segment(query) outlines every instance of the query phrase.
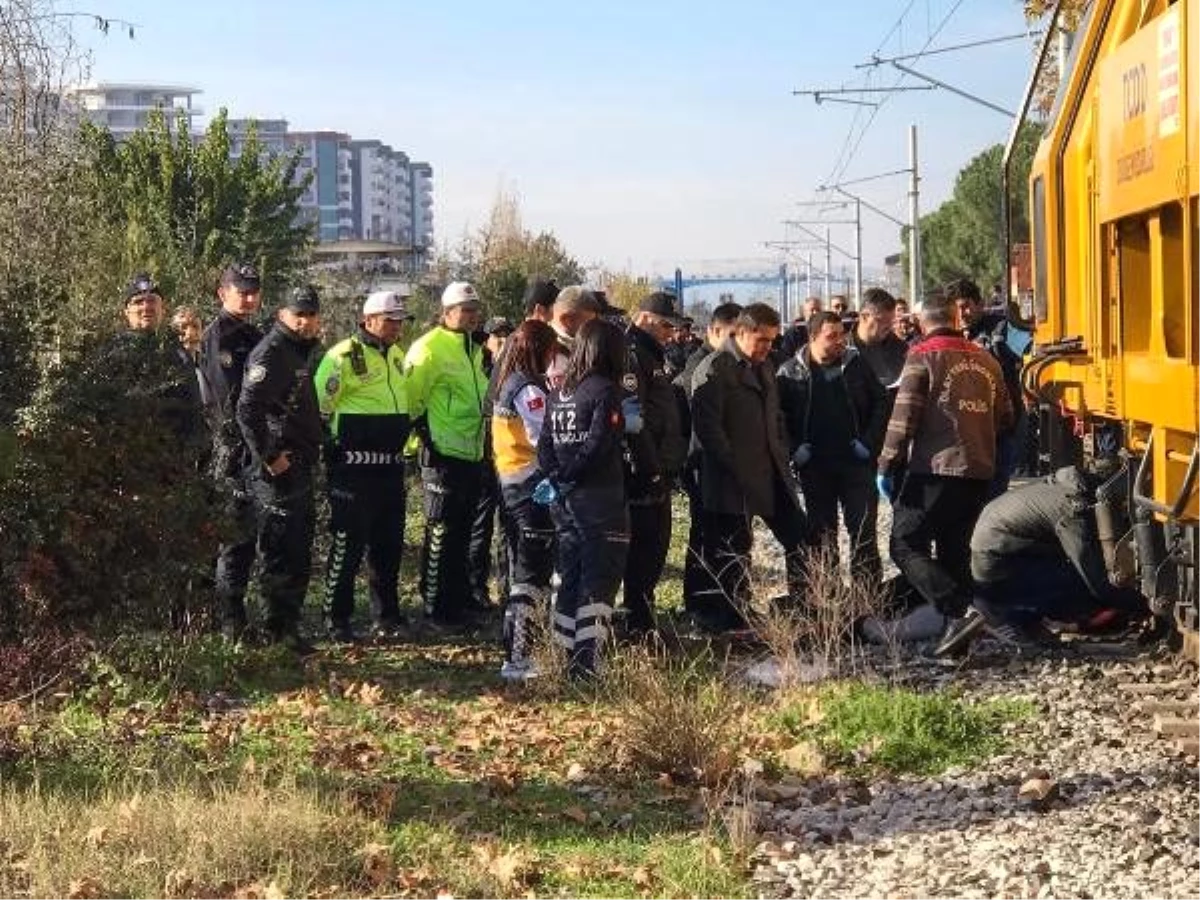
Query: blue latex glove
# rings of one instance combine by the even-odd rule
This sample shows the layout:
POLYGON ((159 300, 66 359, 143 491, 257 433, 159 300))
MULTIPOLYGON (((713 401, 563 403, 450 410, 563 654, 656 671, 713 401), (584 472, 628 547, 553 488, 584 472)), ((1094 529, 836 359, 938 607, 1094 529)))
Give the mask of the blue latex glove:
POLYGON ((536 504, 546 506, 552 505, 559 497, 559 491, 553 482, 549 479, 543 478, 535 487, 532 493, 532 499, 536 504))
POLYGON ((635 396, 629 396, 622 401, 621 409, 625 424, 625 433, 636 434, 640 433, 643 427, 642 410, 639 398, 635 396))
POLYGON ((894 476, 879 474, 876 477, 876 487, 881 498, 891 502, 894 500, 895 488, 894 476))
POLYGON ((791 460, 796 469, 801 469, 811 460, 812 454, 812 446, 807 443, 800 445, 792 455, 791 460))
POLYGON ((852 453, 857 460, 862 461, 866 461, 870 459, 870 452, 867 446, 858 439, 853 439, 850 446, 852 453))

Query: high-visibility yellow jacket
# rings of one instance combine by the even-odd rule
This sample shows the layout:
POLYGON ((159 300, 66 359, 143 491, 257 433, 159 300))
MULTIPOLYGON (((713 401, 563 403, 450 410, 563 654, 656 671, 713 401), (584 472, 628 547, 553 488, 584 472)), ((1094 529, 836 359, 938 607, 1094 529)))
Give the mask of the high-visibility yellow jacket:
POLYGON ((482 368, 483 348, 474 342, 470 334, 455 332, 439 325, 417 339, 409 349, 405 361, 410 416, 416 421, 423 416, 433 451, 447 457, 469 461, 479 461, 483 458, 486 432, 484 411, 488 382, 482 368))
POLYGON ((403 353, 396 345, 387 346, 361 329, 357 334, 334 345, 326 354, 318 367, 314 384, 322 414, 328 418, 335 451, 330 462, 350 466, 403 466, 402 451, 410 430, 409 404, 403 353))

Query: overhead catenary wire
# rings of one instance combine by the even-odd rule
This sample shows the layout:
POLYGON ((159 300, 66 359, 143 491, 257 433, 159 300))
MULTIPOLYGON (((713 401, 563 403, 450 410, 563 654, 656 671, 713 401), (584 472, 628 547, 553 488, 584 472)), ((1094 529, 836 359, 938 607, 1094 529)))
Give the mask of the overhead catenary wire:
MULTIPOLYGON (((866 116, 866 121, 855 138, 854 133, 855 122, 862 116, 862 108, 856 109, 855 119, 853 119, 842 147, 850 146, 849 152, 839 152, 839 157, 830 175, 821 182, 827 184, 838 182, 849 168, 879 112, 886 104, 892 95, 886 92, 879 101, 879 105, 870 109, 866 116)), ((930 32, 919 51, 911 56, 914 61, 919 60, 942 32, 951 19, 962 6, 965 0, 956 0, 934 30, 930 32)), ((907 76, 902 72, 891 85, 893 90, 900 87, 907 76)), ((901 17, 905 16, 914 3, 910 2, 901 17)), ((888 38, 897 30, 895 25, 889 32, 888 38)), ((879 56, 880 47, 871 56, 879 56)))

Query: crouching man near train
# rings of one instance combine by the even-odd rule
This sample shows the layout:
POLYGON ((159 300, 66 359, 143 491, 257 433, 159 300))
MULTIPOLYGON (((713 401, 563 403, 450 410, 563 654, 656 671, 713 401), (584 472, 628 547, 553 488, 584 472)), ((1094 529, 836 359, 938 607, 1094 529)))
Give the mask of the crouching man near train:
POLYGON ((1143 598, 1132 585, 1134 569, 1120 538, 1129 532, 1127 471, 1118 460, 1101 460, 1085 468, 1065 467, 1042 481, 1009 492, 990 502, 981 514, 971 540, 971 569, 977 592, 970 612, 953 626, 935 650, 936 655, 956 654, 984 631, 1017 650, 1032 650, 1054 639, 1044 624, 1046 619, 1084 627, 1099 624, 1103 619, 1140 617, 1147 612, 1143 598))

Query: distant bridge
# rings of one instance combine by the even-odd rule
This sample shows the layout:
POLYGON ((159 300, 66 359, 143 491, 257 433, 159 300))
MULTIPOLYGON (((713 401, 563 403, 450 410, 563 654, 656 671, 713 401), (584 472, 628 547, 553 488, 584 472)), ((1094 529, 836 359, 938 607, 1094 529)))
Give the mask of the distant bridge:
MULTIPOLYGON (((786 281, 793 288, 808 284, 806 273, 789 269, 785 276, 777 270, 770 272, 745 272, 726 274, 704 273, 683 275, 681 286, 685 291, 689 288, 718 284, 741 284, 779 287, 786 281)), ((677 286, 673 276, 659 276, 657 283, 662 289, 672 290, 677 286)), ((824 276, 814 273, 813 282, 814 286, 824 286, 824 276)), ((834 278, 834 283, 840 283, 842 278, 834 278)))

